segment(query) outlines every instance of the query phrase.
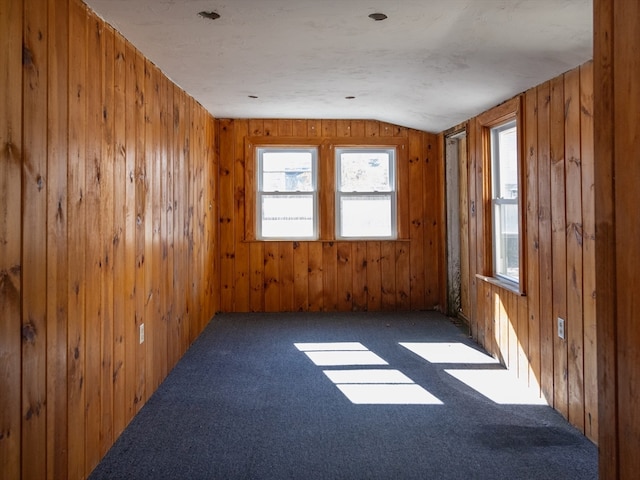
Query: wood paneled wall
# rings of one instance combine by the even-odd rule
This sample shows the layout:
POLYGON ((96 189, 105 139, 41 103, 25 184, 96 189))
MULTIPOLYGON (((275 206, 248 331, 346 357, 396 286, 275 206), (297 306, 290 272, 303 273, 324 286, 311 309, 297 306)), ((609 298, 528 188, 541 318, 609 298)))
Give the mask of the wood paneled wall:
MULTIPOLYGON (((441 169, 438 139, 435 135, 374 121, 350 120, 224 120, 219 124, 220 160, 219 196, 221 310, 226 312, 259 311, 291 311, 416 310, 433 308, 442 304, 442 217, 443 213, 441 169), (250 241, 245 235, 245 187, 245 168, 251 159, 247 158, 247 138, 267 136, 281 139, 314 137, 322 140, 397 137, 405 138, 408 152, 398 166, 399 223, 406 225, 406 239, 394 241, 358 241, 268 242, 250 241)), ((319 173, 331 167, 320 163, 319 173)))
POLYGON ((215 184, 217 169, 215 150, 215 120, 111 28, 77 0, 2 0, 0 4, 0 263, 0 479, 85 478, 218 308, 215 184), (139 343, 139 325, 145 324, 145 342, 139 343))
POLYGON ((521 267, 525 272, 524 297, 476 275, 486 274, 480 252, 486 251, 483 221, 490 221, 482 214, 484 175, 482 168, 481 128, 475 118, 468 122, 470 155, 469 176, 469 243, 471 263, 468 281, 473 301, 469 320, 473 337, 531 387, 540 390, 549 403, 594 441, 598 438, 597 352, 596 339, 593 107, 593 66, 590 62, 522 93, 522 162, 525 227, 524 235, 525 262, 521 267), (566 319, 566 335, 564 340, 557 336, 557 317, 566 319))
POLYGON ((640 359, 639 285, 640 259, 637 248, 640 231, 640 217, 637 210, 640 200, 640 163, 637 158, 640 147, 640 90, 638 82, 640 71, 638 18, 640 18, 640 3, 631 1, 594 0, 594 71, 595 97, 595 173, 597 246, 598 338, 598 357, 600 408, 600 478, 606 480, 629 480, 637 478, 640 470, 640 359))

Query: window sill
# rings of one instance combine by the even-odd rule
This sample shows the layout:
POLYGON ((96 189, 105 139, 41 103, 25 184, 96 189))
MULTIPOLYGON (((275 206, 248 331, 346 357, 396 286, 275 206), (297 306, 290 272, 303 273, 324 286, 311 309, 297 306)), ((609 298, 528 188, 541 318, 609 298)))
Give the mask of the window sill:
POLYGON ((520 286, 518 284, 499 279, 495 277, 487 276, 480 274, 476 274, 476 278, 485 282, 509 291, 521 296, 526 296, 526 293, 520 290, 520 286))
POLYGON ((310 243, 321 243, 325 244, 342 242, 346 243, 367 242, 389 242, 402 243, 411 242, 411 239, 405 238, 387 239, 365 238, 347 239, 273 239, 246 239, 242 240, 242 243, 262 243, 285 242, 310 243))

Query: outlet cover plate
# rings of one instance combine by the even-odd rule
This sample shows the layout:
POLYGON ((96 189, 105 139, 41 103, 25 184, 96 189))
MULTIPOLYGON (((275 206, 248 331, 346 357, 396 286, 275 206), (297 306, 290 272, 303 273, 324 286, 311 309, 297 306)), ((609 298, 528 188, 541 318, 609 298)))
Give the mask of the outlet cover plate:
POLYGON ((558 326, 557 324, 558 330, 558 337, 564 340, 565 338, 565 319, 558 317, 558 326))

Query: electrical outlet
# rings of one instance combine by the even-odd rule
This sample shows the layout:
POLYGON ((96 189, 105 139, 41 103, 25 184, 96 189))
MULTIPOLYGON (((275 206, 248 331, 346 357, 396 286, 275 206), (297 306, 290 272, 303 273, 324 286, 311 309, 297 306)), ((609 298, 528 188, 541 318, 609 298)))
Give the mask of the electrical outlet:
POLYGON ((139 342, 141 345, 144 341, 144 323, 141 323, 139 329, 139 342))
POLYGON ((565 320, 562 318, 558 317, 557 322, 558 320, 558 337, 564 340, 565 338, 565 320))

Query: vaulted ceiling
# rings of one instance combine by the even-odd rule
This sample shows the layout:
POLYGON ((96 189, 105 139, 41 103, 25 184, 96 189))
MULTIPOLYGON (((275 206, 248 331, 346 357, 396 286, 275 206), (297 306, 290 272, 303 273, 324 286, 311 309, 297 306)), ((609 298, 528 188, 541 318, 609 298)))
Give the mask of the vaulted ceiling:
POLYGON ((129 40, 162 71, 218 118, 327 118, 374 119, 437 133, 465 120, 521 92, 592 58, 592 0, 90 0, 85 2, 129 40), (373 13, 384 13, 388 18, 379 22, 368 17, 373 13), (198 12, 215 12, 221 17, 213 20, 204 17, 198 12))

